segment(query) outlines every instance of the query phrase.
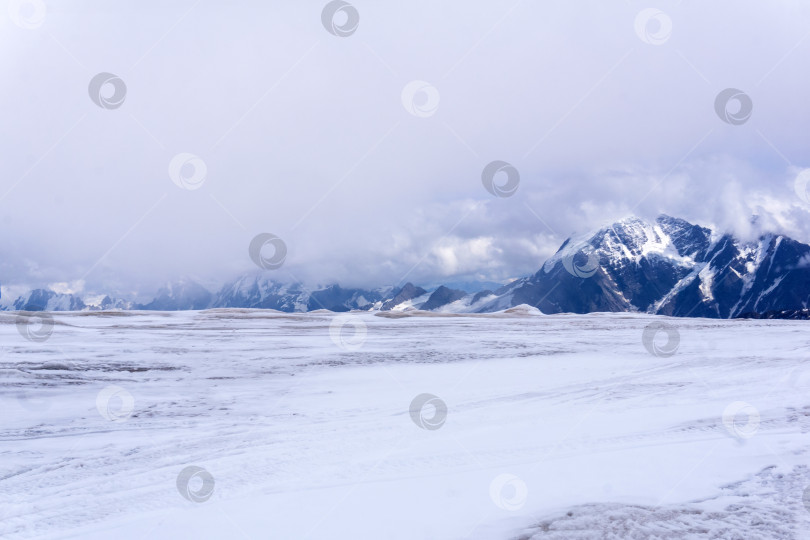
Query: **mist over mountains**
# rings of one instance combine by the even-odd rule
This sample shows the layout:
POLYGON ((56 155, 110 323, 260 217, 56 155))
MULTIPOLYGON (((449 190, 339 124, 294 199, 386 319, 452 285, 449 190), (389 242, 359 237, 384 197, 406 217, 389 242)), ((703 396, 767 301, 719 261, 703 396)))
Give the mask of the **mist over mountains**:
POLYGON ((159 290, 153 299, 145 304, 103 295, 89 298, 37 288, 16 299, 7 309, 49 311, 131 309, 142 310, 197 310, 215 308, 271 309, 286 312, 371 310, 400 311, 415 309, 451 313, 478 313, 498 311, 526 303, 546 313, 638 312, 685 317, 733 318, 767 313, 776 318, 783 312, 806 310, 810 296, 810 246, 779 234, 764 234, 752 241, 747 241, 662 214, 652 223, 635 217, 626 218, 585 235, 568 238, 537 272, 502 286, 491 283, 451 283, 428 289, 412 283, 376 288, 344 288, 337 284, 311 289, 299 283, 280 283, 270 271, 242 275, 213 292, 190 279, 174 282, 159 290))

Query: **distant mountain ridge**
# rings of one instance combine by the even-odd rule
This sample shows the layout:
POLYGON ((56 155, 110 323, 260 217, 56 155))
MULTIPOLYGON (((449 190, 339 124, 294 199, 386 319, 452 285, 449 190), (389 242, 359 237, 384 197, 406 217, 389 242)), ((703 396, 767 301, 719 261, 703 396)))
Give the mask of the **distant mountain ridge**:
POLYGON ((637 218, 627 218, 582 238, 568 239, 537 273, 512 284, 498 294, 497 305, 525 303, 535 306, 545 313, 609 311, 635 311, 675 316, 730 318, 743 313, 806 308, 810 297, 810 247, 781 235, 767 234, 752 242, 743 242, 728 234, 720 234, 677 218, 661 216, 651 224, 637 218))
POLYGON ((808 309, 810 298, 810 246, 781 235, 765 234, 750 243, 664 214, 651 223, 632 216, 585 235, 568 238, 551 258, 535 273, 493 290, 465 282, 464 290, 443 285, 429 291, 408 282, 402 286, 370 289, 344 288, 337 284, 310 290, 300 284, 286 284, 273 281, 271 272, 246 274, 225 285, 217 292, 211 292, 192 280, 182 280, 162 288, 150 303, 139 304, 106 297, 91 304, 76 296, 38 289, 16 299, 12 309, 78 310, 111 309, 182 310, 230 307, 272 309, 285 312, 369 310, 396 311, 415 309, 444 312, 492 312, 527 303, 545 313, 639 312, 676 316, 728 318, 770 313, 770 317, 808 309))

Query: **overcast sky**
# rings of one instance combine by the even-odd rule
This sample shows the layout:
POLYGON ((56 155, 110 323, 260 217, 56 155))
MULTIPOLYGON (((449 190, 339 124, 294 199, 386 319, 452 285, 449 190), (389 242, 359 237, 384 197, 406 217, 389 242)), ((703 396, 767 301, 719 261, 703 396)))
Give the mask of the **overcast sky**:
POLYGON ((354 1, 324 20, 325 1, 278 2, 15 0, 0 15, 0 51, 3 160, 0 164, 1 281, 4 286, 52 286, 83 293, 97 291, 149 295, 164 281, 188 275, 210 286, 256 268, 247 251, 258 233, 275 233, 288 247, 283 267, 265 271, 280 280, 367 286, 474 279, 503 281, 536 271, 565 238, 630 214, 653 219, 660 212, 750 235, 746 223, 755 212, 768 227, 810 242, 810 207, 794 191, 795 176, 809 165, 810 3, 804 1, 612 2, 354 1), (482 184, 482 170, 497 159, 519 172, 519 187, 511 196, 495 197, 482 184), (725 122, 716 111, 716 96, 727 88, 737 88, 752 101, 750 118, 731 99, 725 122), (115 86, 90 83, 100 72, 118 76, 115 86))

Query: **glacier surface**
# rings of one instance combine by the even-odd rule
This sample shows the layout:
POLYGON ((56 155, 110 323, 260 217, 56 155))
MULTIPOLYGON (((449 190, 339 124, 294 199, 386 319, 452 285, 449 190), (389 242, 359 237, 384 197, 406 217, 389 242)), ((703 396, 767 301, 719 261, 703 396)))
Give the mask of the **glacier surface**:
POLYGON ((286 313, 241 309, 176 312, 54 312, 53 334, 46 341, 27 341, 18 331, 15 313, 0 313, 0 412, 0 538, 319 538, 361 539, 494 538, 810 538, 810 512, 805 508, 810 422, 809 335, 804 321, 677 319, 641 314, 545 315, 526 307, 500 313, 462 315, 410 312, 381 317, 371 313, 286 313), (651 354, 641 339, 650 324, 674 326, 678 348, 670 356, 651 354), (416 397, 429 394, 427 409, 411 410, 416 397), (183 474, 199 470, 181 492, 183 474))

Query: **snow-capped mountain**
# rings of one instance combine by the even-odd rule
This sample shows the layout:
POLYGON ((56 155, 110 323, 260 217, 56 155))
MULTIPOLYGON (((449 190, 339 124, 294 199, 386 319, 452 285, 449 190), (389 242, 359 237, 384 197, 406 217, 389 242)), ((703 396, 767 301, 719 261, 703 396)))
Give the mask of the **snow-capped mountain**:
POLYGON ((123 310, 136 309, 138 306, 134 302, 111 297, 108 295, 99 295, 82 298, 87 310, 93 311, 104 310, 123 310))
POLYGON ((59 293, 46 289, 35 289, 24 295, 19 297, 13 302, 12 306, 14 310, 38 311, 76 311, 86 309, 86 304, 78 297, 72 294, 59 293))
POLYGON ((280 283, 263 274, 249 274, 225 285, 214 297, 209 307, 232 307, 274 309, 287 312, 313 311, 319 309, 326 309, 332 311, 348 311, 354 309, 367 310, 380 307, 387 294, 391 294, 392 288, 364 290, 366 289, 342 288, 338 284, 310 289, 300 284, 290 284, 280 283))
POLYGON ((415 303, 420 305, 427 300, 428 294, 426 290, 420 287, 416 287, 412 283, 408 282, 400 288, 394 289, 386 300, 381 304, 380 309, 385 310, 391 310, 396 308, 400 309, 404 309, 408 307, 413 307, 415 303))
POLYGON ((189 279, 185 279, 168 284, 159 290, 157 296, 150 302, 146 304, 136 306, 136 309, 165 311, 184 310, 194 310, 205 309, 211 306, 213 295, 201 285, 189 279))
POLYGON ((664 214, 651 223, 632 216, 595 231, 567 239, 558 250, 536 273, 493 290, 476 287, 455 288, 443 285, 430 291, 408 282, 402 286, 372 289, 344 288, 336 284, 311 289, 300 284, 275 282, 272 273, 253 273, 239 277, 214 293, 189 278, 165 286, 149 304, 137 304, 100 296, 94 301, 42 289, 34 290, 13 302, 14 310, 32 306, 48 310, 119 309, 178 310, 216 308, 252 308, 273 309, 286 312, 370 310, 399 311, 414 309, 444 312, 494 312, 527 303, 545 313, 632 312, 642 312, 678 316, 724 318, 808 308, 810 301, 810 246, 780 235, 766 234, 750 243, 664 214))
POLYGON ((273 309, 286 312, 301 311, 307 311, 308 294, 301 286, 294 284, 281 284, 257 275, 242 277, 224 286, 214 298, 213 307, 235 307, 273 309))
POLYGON ((420 305, 420 309, 429 310, 434 310, 468 296, 468 294, 461 290, 451 289, 445 286, 440 286, 431 294, 427 301, 420 305))
POLYGON ((139 309, 138 305, 130 301, 114 298, 107 295, 95 295, 84 297, 69 293, 58 293, 49 289, 34 289, 19 297, 6 309, 34 311, 86 311, 139 309))
POLYGON ((677 218, 661 215, 655 222, 649 223, 637 218, 627 218, 591 234, 566 240, 556 254, 534 275, 520 280, 496 292, 499 296, 479 311, 490 311, 524 303, 535 306, 545 313, 609 311, 635 311, 678 316, 729 318, 743 313, 806 308, 810 297, 810 247, 781 235, 767 234, 752 242, 743 242, 728 234, 720 234, 677 218))

